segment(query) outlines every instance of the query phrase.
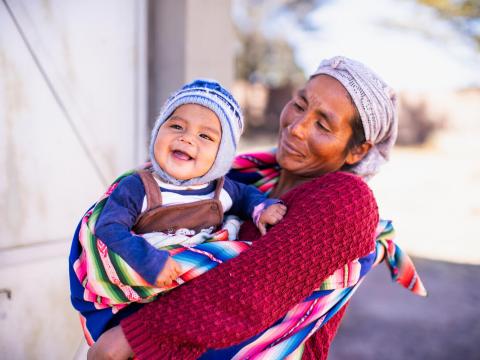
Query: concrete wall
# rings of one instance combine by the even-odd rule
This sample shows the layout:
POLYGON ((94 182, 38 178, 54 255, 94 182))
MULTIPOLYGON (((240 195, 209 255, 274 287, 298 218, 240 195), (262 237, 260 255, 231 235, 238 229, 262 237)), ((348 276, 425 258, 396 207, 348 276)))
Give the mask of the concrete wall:
POLYGON ((132 167, 145 157, 146 119, 146 5, 144 1, 118 0, 93 1, 35 0, 15 0, 0 4, 0 258, 0 356, 6 359, 64 359, 72 357, 81 338, 78 317, 69 304, 67 261, 70 240, 80 216, 105 189, 105 185, 121 172, 132 167))
POLYGON ((193 77, 213 77, 230 86, 233 78, 233 34, 230 16, 230 2, 222 0, 197 1, 193 0, 105 0, 101 1, 47 0, 8 0, 0 4, 0 357, 7 359, 68 359, 74 356, 82 337, 77 315, 69 304, 67 258, 72 234, 81 215, 99 196, 116 176, 146 159, 146 146, 148 139, 148 121, 171 91, 193 77))
POLYGON ((229 88, 233 87, 234 73, 234 35, 232 19, 230 15, 231 7, 230 1, 220 0, 170 0, 166 1, 151 1, 149 11, 150 29, 149 78, 150 82, 149 107, 149 118, 154 119, 158 113, 163 103, 171 93, 184 83, 200 77, 216 79, 229 88))

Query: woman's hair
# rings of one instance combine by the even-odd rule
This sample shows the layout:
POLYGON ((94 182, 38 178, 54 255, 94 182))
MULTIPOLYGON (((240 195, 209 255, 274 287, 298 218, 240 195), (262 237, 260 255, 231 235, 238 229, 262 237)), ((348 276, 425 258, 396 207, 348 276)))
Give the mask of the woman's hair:
POLYGON ((347 144, 345 151, 346 152, 350 151, 357 147, 366 142, 365 132, 361 118, 360 114, 351 96, 347 93, 349 100, 352 105, 354 110, 354 114, 350 120, 350 124, 352 129, 352 134, 347 144))
MULTIPOLYGON (((344 150, 344 156, 350 151, 361 145, 366 142, 365 132, 361 118, 360 114, 352 98, 348 92, 347 94, 349 99, 354 109, 354 113, 350 120, 350 125, 352 129, 352 133, 348 142, 344 150)), ((355 164, 350 165, 345 163, 340 170, 351 172, 355 164)))

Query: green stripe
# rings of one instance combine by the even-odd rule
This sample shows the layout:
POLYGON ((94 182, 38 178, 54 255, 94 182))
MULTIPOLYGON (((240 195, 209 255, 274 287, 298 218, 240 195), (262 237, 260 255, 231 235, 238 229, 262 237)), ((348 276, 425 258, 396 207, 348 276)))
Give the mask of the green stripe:
MULTIPOLYGON (((123 303, 127 302, 128 300, 122 291, 118 286, 111 283, 103 266, 97 247, 97 240, 92 230, 95 228, 95 225, 103 209, 108 197, 103 197, 95 206, 86 224, 86 242, 85 246, 90 259, 91 259, 95 273, 95 277, 101 282, 101 285, 108 297, 116 302, 123 303)), ((135 172, 135 170, 130 170, 117 178, 112 184, 113 185, 121 181, 125 177, 135 172)))
POLYGON ((88 232, 89 232, 86 246, 91 260, 94 266, 95 276, 101 283, 102 288, 103 288, 107 295, 107 297, 117 302, 124 302, 128 300, 118 286, 112 284, 109 280, 100 257, 100 255, 96 246, 96 238, 92 235, 88 228, 88 232))

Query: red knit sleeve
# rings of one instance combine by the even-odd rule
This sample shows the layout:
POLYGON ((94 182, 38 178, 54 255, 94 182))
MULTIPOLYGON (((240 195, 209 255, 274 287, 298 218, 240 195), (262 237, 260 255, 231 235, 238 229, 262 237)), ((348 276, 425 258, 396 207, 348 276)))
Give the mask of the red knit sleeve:
POLYGON ((267 234, 253 243, 252 247, 235 258, 182 286, 168 295, 158 299, 121 322, 124 332, 137 357, 141 359, 196 359, 209 348, 219 348, 231 346, 249 338, 270 326, 296 304, 307 296, 328 276, 345 264, 372 251, 374 244, 374 234, 378 219, 378 211, 373 195, 367 185, 357 176, 339 172, 326 175, 296 188, 283 198, 289 210, 283 221, 272 228, 267 234))

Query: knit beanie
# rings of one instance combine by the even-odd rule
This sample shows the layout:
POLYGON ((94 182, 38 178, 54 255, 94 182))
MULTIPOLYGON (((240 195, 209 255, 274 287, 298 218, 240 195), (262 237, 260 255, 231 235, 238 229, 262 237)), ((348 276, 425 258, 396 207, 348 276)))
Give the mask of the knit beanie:
POLYGON ((204 79, 197 79, 185 85, 170 96, 162 108, 151 133, 151 138, 149 150, 151 160, 154 171, 162 180, 175 185, 183 185, 183 186, 207 183, 223 176, 229 171, 236 152, 237 145, 244 126, 242 113, 238 104, 230 92, 229 92, 217 82, 204 79), (207 173, 199 177, 185 180, 180 180, 173 177, 168 174, 160 167, 155 159, 154 152, 154 147, 157 135, 160 127, 173 113, 178 107, 185 104, 197 104, 205 107, 214 112, 220 121, 222 134, 216 158, 212 166, 207 173))
POLYGON ((366 179, 370 178, 378 172, 380 166, 389 159, 389 154, 397 138, 398 128, 397 102, 395 93, 379 76, 360 62, 341 56, 337 56, 323 61, 311 77, 321 74, 329 75, 339 81, 345 88, 352 98, 360 115, 366 138, 373 146, 361 161, 352 166, 350 170, 366 179))

